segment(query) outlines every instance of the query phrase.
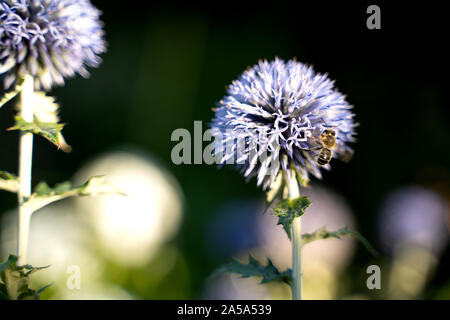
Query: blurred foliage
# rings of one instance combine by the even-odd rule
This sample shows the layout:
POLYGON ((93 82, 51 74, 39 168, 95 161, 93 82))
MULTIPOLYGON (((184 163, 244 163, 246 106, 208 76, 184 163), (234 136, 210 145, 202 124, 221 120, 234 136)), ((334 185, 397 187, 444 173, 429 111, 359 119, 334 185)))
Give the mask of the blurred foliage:
POLYGON ((287 235, 291 240, 291 227, 294 219, 303 215, 305 211, 311 204, 310 200, 306 196, 302 196, 294 199, 284 199, 279 201, 273 209, 276 216, 278 216, 278 223, 276 224, 282 225, 287 235))
POLYGON ((9 300, 39 300, 41 293, 51 285, 44 286, 37 290, 34 290, 29 287, 30 280, 30 276, 37 271, 47 268, 48 267, 33 267, 29 265, 22 266, 18 266, 17 263, 18 258, 16 256, 10 255, 6 262, 0 265, 0 300, 4 299, 9 300))
POLYGON ((349 230, 346 226, 336 231, 327 231, 325 227, 322 227, 312 233, 308 234, 302 234, 302 245, 305 245, 311 242, 318 240, 322 240, 330 238, 335 238, 340 239, 345 236, 350 236, 355 238, 362 243, 365 247, 373 256, 377 256, 379 254, 362 235, 358 232, 349 230))
POLYGON ((214 277, 224 272, 233 273, 239 274, 242 278, 255 277, 262 277, 261 284, 270 282, 279 281, 283 282, 289 285, 292 283, 292 270, 289 269, 281 273, 274 265, 270 259, 267 259, 267 265, 263 265, 258 262, 255 258, 249 255, 249 261, 247 265, 236 260, 232 260, 231 262, 220 267, 214 271, 211 277, 214 277))

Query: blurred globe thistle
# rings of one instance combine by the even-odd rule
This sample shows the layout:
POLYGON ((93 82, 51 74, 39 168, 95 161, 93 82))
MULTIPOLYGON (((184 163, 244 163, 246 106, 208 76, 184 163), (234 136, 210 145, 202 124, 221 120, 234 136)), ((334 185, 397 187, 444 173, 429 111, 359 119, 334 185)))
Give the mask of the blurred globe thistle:
POLYGON ((293 60, 286 62, 277 58, 272 62, 262 61, 248 69, 228 87, 226 96, 218 103, 212 125, 213 135, 216 141, 215 154, 221 164, 235 163, 247 179, 257 176, 257 184, 266 189, 273 184, 282 171, 290 181, 290 168, 295 170, 301 183, 306 185, 310 173, 321 179, 320 166, 330 170, 328 162, 333 157, 339 157, 344 160, 348 160, 353 151, 347 144, 354 141, 354 129, 356 125, 353 120, 354 114, 349 110, 353 107, 347 103, 344 96, 334 88, 334 82, 324 75, 315 72, 311 67, 293 60), (320 162, 321 153, 326 151, 329 158, 320 162), (330 141, 325 140, 327 134, 333 134, 330 141))
POLYGON ((106 45, 103 39, 102 23, 99 19, 100 12, 87 0, 0 0, 0 72, 5 90, 15 85, 18 80, 26 75, 34 76, 35 88, 48 90, 55 85, 64 85, 64 77, 73 77, 77 72, 85 77, 89 76, 86 66, 97 67, 102 60, 97 55, 106 51, 106 45))

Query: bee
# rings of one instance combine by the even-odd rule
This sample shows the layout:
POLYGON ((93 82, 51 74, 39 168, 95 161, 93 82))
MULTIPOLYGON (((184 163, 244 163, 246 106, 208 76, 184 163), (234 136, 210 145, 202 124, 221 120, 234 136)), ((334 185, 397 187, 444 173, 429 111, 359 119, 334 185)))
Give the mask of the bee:
POLYGON ((316 159, 317 164, 323 166, 328 164, 332 159, 336 150, 340 160, 347 162, 353 157, 353 150, 346 148, 341 145, 337 145, 337 132, 333 129, 327 126, 321 133, 318 138, 312 138, 317 146, 309 151, 319 150, 316 159))
POLYGON ((320 142, 322 147, 321 147, 316 161, 320 165, 325 165, 329 163, 333 157, 333 149, 335 148, 336 144, 336 131, 332 129, 325 129, 321 134, 319 137, 320 142))

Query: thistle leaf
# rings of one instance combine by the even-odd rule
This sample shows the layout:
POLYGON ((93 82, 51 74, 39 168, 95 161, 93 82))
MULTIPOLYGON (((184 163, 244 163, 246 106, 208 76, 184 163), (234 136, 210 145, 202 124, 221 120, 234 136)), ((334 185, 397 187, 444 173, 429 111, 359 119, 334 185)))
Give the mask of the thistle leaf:
POLYGON ((16 124, 7 130, 19 130, 43 136, 46 139, 65 152, 70 152, 72 148, 67 144, 62 134, 62 130, 65 125, 60 123, 59 112, 59 105, 55 102, 55 98, 47 95, 43 92, 37 91, 33 93, 33 103, 34 117, 33 122, 28 122, 19 116, 15 117, 16 124))
POLYGON ((370 244, 359 232, 350 230, 346 227, 340 229, 336 231, 332 232, 326 230, 325 227, 323 227, 310 234, 302 234, 302 244, 305 245, 313 241, 331 238, 335 238, 340 239, 344 236, 350 236, 355 238, 363 244, 366 248, 373 256, 377 256, 377 252, 370 244))
POLYGON ((279 202, 274 209, 274 213, 279 219, 277 224, 282 225, 289 238, 291 238, 291 226, 294 219, 303 215, 305 211, 311 204, 310 200, 307 197, 303 196, 295 199, 285 199, 279 202))
POLYGON ((266 283, 270 282, 279 281, 289 284, 291 283, 291 274, 290 269, 280 273, 269 258, 266 266, 259 263, 256 259, 249 255, 249 263, 247 264, 240 263, 239 261, 233 259, 230 263, 224 265, 215 270, 211 276, 212 277, 216 276, 221 273, 226 272, 239 274, 242 278, 246 278, 254 276, 262 277, 261 283, 266 283))
MULTIPOLYGON (((60 106, 56 102, 55 98, 51 96, 47 96, 45 92, 39 91, 34 93, 33 101, 34 103, 34 117, 41 123, 60 123, 59 110, 60 106)), ((73 149, 66 142, 60 130, 57 136, 58 143, 57 147, 65 152, 69 152, 73 149)))
POLYGON ((19 116, 15 117, 16 124, 7 130, 18 130, 35 134, 39 135, 43 137, 65 152, 70 152, 71 148, 65 141, 63 136, 61 132, 64 126, 65 125, 54 122, 40 122, 36 117, 32 122, 28 122, 19 116))
POLYGON ((18 266, 17 263, 18 258, 16 256, 10 255, 8 259, 4 264, 0 265, 0 299, 17 300, 39 300, 40 295, 49 285, 46 286, 36 291, 30 288, 29 289, 30 275, 48 267, 41 267, 37 268, 29 265, 22 266, 18 266))
POLYGON ((1 171, 0 172, 0 189, 3 190, 15 193, 18 191, 19 187, 18 177, 14 175, 7 172, 1 171))
POLYGON ((69 197, 78 196, 88 196, 112 194, 118 194, 125 195, 117 187, 106 181, 104 176, 91 177, 85 184, 74 188, 70 182, 64 182, 56 185, 53 188, 49 187, 47 183, 43 182, 37 185, 34 192, 23 205, 26 206, 33 212, 49 204, 69 197))

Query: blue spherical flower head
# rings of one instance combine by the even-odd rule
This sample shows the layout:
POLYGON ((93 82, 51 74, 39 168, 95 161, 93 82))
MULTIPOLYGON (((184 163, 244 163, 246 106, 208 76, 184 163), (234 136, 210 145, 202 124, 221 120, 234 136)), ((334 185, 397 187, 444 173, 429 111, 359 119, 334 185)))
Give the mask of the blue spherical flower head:
POLYGON ((64 78, 71 77, 78 73, 85 77, 89 75, 86 66, 97 67, 101 61, 98 55, 106 51, 106 45, 103 39, 102 23, 99 19, 100 12, 87 0, 0 0, 0 72, 5 89, 9 89, 16 84, 18 80, 27 75, 33 76, 35 83, 35 88, 48 90, 55 85, 64 85, 64 78))
POLYGON ((348 144, 355 141, 355 130, 354 115, 351 111, 352 106, 347 103, 345 96, 335 89, 334 84, 327 76, 315 72, 312 67, 293 60, 286 62, 278 58, 271 62, 263 61, 245 71, 240 77, 229 86, 226 96, 221 100, 216 109, 212 125, 213 135, 215 139, 215 154, 220 164, 235 164, 248 179, 256 176, 258 185, 262 185, 264 189, 270 188, 283 172, 288 181, 293 172, 296 173, 298 181, 304 185, 309 181, 309 174, 321 179, 321 168, 330 169, 329 161, 333 158, 349 159, 353 151, 348 144))

